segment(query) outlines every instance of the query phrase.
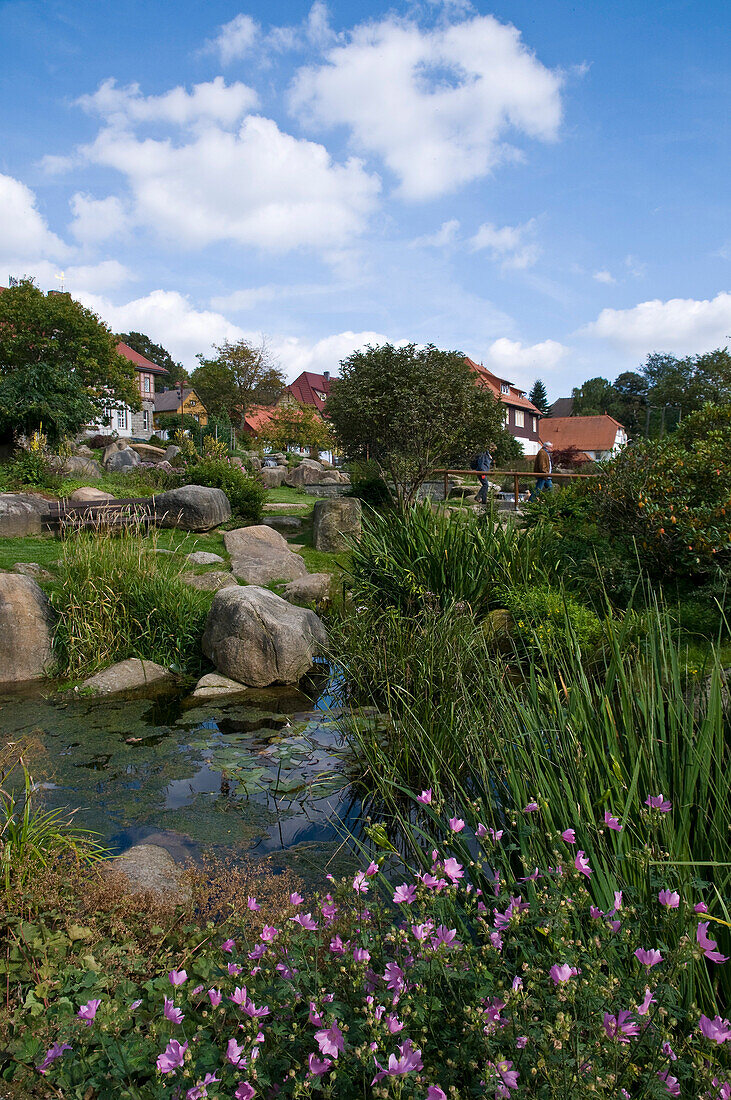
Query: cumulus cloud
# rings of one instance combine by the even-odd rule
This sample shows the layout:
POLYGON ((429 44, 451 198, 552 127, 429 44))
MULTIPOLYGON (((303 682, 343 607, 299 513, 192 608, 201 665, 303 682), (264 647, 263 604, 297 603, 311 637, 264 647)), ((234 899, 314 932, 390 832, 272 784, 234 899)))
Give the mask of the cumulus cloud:
POLYGON ((715 298, 701 300, 677 298, 664 301, 657 299, 640 303, 629 309, 603 309, 596 320, 581 330, 585 334, 605 341, 616 348, 641 356, 656 350, 682 355, 704 352, 728 343, 728 335, 731 331, 731 293, 721 291, 715 298))
MULTIPOLYGON (((328 369, 333 375, 337 374, 340 362, 352 353, 369 345, 383 344, 388 341, 388 337, 378 332, 366 331, 359 332, 345 331, 314 341, 292 336, 272 336, 267 342, 270 350, 278 360, 287 378, 292 381, 303 369, 319 373, 328 369)), ((398 346, 403 345, 406 341, 390 341, 398 346)))
POLYGON ((71 224, 71 231, 82 244, 93 245, 119 233, 125 226, 127 217, 123 204, 116 196, 110 196, 103 199, 95 199, 87 194, 77 193, 72 196, 70 204, 74 219, 71 224))
POLYGON ((506 139, 509 133, 546 141, 556 139, 561 119, 562 75, 543 66, 523 43, 518 30, 489 16, 477 16, 426 30, 412 21, 389 18, 355 27, 345 43, 331 46, 322 65, 301 68, 295 77, 290 96, 291 109, 308 124, 321 127, 347 126, 356 150, 377 155, 399 179, 402 196, 415 200, 434 198, 488 174, 497 164, 521 155, 506 139))
POLYGON ((112 77, 102 82, 94 93, 81 96, 76 102, 88 113, 98 115, 111 125, 125 127, 130 124, 161 122, 184 127, 200 121, 215 122, 223 126, 232 126, 248 111, 258 106, 258 98, 255 90, 242 83, 225 84, 223 77, 218 76, 211 82, 194 85, 190 93, 180 85, 160 95, 143 95, 137 83, 120 88, 112 77))
POLYGON ((555 369, 568 352, 568 347, 551 339, 529 345, 503 337, 496 340, 490 345, 483 359, 484 365, 500 376, 523 384, 527 388, 530 381, 538 374, 555 369))
POLYGON ((221 26, 217 36, 208 42, 205 47, 206 51, 216 53, 221 63, 226 65, 249 54, 257 42, 260 34, 259 26, 252 17, 244 13, 240 13, 227 23, 221 26))
POLYGON ((69 255, 70 249, 57 235, 51 232, 45 219, 38 209, 36 196, 24 183, 10 176, 0 174, 0 208, 2 212, 2 233, 0 237, 0 254, 6 262, 31 261, 42 259, 63 259, 69 255))
POLYGON ((422 236, 416 238, 410 243, 412 247, 425 247, 442 248, 455 244, 460 226, 459 220, 455 219, 451 219, 442 223, 441 227, 435 233, 422 236))
POLYGON ((473 251, 488 249, 492 258, 501 261, 503 268, 524 269, 533 266, 539 257, 541 250, 537 243, 531 238, 535 230, 536 220, 531 218, 528 222, 515 226, 497 227, 491 223, 483 223, 469 243, 473 251))

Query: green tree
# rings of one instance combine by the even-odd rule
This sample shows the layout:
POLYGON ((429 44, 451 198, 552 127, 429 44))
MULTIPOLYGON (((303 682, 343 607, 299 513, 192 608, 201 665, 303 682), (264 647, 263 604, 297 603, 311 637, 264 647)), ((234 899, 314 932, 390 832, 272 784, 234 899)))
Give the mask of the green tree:
POLYGON ((18 433, 30 433, 41 426, 53 442, 64 435, 74 435, 85 425, 108 422, 108 410, 125 406, 139 410, 141 401, 136 371, 130 363, 116 352, 117 338, 97 316, 66 293, 45 294, 28 279, 0 293, 0 435, 7 439, 18 433))
POLYGON ((119 335, 119 339, 158 366, 168 370, 167 377, 155 376, 155 392, 162 392, 164 387, 172 388, 178 380, 187 386, 189 382, 188 373, 180 362, 174 360, 168 351, 162 346, 153 342, 147 335, 136 332, 131 332, 119 335))
POLYGON ((649 354, 641 370, 647 384, 650 404, 659 408, 667 406, 675 408, 684 416, 700 409, 707 403, 722 404, 731 402, 731 356, 725 347, 704 354, 688 356, 680 360, 671 354, 655 353, 649 354))
POLYGON ((285 378, 274 362, 264 342, 257 346, 243 339, 233 344, 227 341, 220 345, 214 345, 215 356, 206 359, 201 353, 197 357, 201 365, 191 374, 191 383, 199 395, 209 414, 215 416, 228 415, 233 424, 240 425, 249 407, 254 404, 272 404, 281 393, 285 385, 285 378))
POLYGON ((614 385, 616 401, 616 412, 611 413, 626 429, 631 437, 639 435, 644 429, 646 410, 648 399, 648 388, 646 379, 639 373, 632 371, 626 371, 619 374, 615 380, 614 385))
POLYGON ((155 417, 155 428, 172 434, 179 430, 190 432, 197 440, 201 433, 201 426, 191 414, 184 414, 182 416, 178 413, 171 412, 159 414, 155 417))
POLYGON ((547 414, 549 406, 547 393, 545 385, 541 379, 536 379, 530 392, 529 399, 534 406, 543 414, 547 414))
POLYGON ((499 446, 506 434, 501 406, 487 388, 476 384, 474 373, 460 352, 438 350, 435 346, 419 347, 412 343, 402 348, 387 344, 355 352, 341 363, 340 378, 333 383, 325 410, 347 457, 354 460, 375 460, 401 507, 413 502, 431 471, 455 459, 481 450, 494 441, 499 446))
POLYGON ((573 406, 573 416, 601 415, 605 413, 613 414, 611 410, 615 407, 617 394, 610 381, 602 377, 595 377, 584 382, 581 387, 576 387, 572 390, 573 406))
POLYGON ((269 423, 262 428, 259 434, 259 439, 277 449, 286 450, 291 447, 308 448, 318 452, 331 449, 334 443, 332 430, 319 414, 312 406, 299 404, 285 404, 277 407, 269 423))

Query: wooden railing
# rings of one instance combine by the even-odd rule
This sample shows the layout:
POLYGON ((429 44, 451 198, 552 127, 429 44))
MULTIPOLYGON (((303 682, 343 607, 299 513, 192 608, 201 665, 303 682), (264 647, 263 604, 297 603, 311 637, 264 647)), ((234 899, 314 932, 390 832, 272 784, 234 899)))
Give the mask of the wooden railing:
POLYGON ((519 502, 520 489, 519 484, 520 478, 526 478, 542 479, 549 478, 558 480, 583 479, 598 477, 596 474, 584 474, 569 472, 552 471, 548 474, 531 471, 523 471, 492 469, 487 471, 448 469, 434 470, 434 475, 444 478, 444 500, 448 499, 449 486, 448 485, 449 477, 454 475, 461 476, 485 477, 489 480, 494 478, 512 476, 514 480, 514 499, 516 507, 519 502))

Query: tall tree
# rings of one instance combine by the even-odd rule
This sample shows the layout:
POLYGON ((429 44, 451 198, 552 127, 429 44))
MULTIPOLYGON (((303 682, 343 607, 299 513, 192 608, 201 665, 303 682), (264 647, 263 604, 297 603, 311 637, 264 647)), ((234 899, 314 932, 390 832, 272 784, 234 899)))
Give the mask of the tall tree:
POLYGON ((178 380, 185 385, 189 385, 189 376, 182 363, 175 361, 167 350, 161 345, 154 343, 147 335, 137 332, 120 334, 119 339, 155 364, 167 370, 167 376, 155 376, 155 390, 160 393, 164 388, 173 388, 178 380))
POLYGON ((549 406, 547 393, 545 385, 541 379, 536 379, 529 394, 529 399, 536 408, 544 415, 548 413, 549 406))
POLYGON ((191 382, 210 415, 218 416, 226 413, 234 424, 240 425, 248 408, 255 404, 273 404, 286 385, 284 376, 275 363, 270 354, 265 342, 257 346, 243 339, 233 344, 227 341, 220 345, 214 345, 215 356, 207 358, 200 353, 197 357, 201 365, 191 374, 191 382))
POLYGON ((420 487, 432 471, 456 457, 464 462, 464 456, 484 449, 491 443, 502 444, 506 435, 501 406, 488 389, 475 383, 475 376, 461 352, 438 350, 435 346, 419 347, 412 343, 402 348, 387 344, 355 352, 340 364, 340 377, 334 382, 324 409, 348 458, 375 461, 401 507, 415 501, 420 487))
POLYGON ((334 443, 332 431, 329 426, 312 406, 297 404, 283 404, 278 406, 270 420, 260 431, 259 439, 278 449, 286 450, 291 447, 308 448, 318 452, 331 449, 334 443))
POLYGON ((713 351, 680 359, 668 354, 654 353, 648 356, 641 372, 648 383, 650 404, 659 407, 670 406, 678 409, 684 415, 699 409, 706 403, 723 404, 731 401, 731 356, 726 348, 720 348, 713 351))
POLYGON ((595 377, 584 382, 581 387, 576 387, 572 390, 573 406, 573 416, 601 415, 610 411, 616 400, 616 392, 610 382, 602 377, 595 377))
POLYGON ((41 426, 52 440, 77 433, 84 425, 106 421, 108 409, 124 406, 139 410, 141 401, 136 371, 130 362, 116 353, 117 339, 97 315, 66 293, 45 294, 30 280, 22 280, 19 285, 0 292, 0 434, 7 439, 18 433, 29 433, 41 426))

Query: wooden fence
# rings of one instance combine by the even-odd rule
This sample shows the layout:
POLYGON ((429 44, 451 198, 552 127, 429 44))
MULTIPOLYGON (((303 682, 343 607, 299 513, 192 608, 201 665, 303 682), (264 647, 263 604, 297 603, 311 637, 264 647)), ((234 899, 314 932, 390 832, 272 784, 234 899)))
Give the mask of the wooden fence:
POLYGON ((598 477, 598 474, 585 474, 553 471, 549 474, 530 471, 522 471, 491 469, 487 471, 448 469, 435 470, 433 475, 444 478, 444 500, 448 500, 449 488, 449 477, 454 475, 461 476, 484 477, 488 479, 511 476, 514 480, 514 499, 516 508, 519 502, 520 494, 520 478, 544 479, 548 477, 558 480, 583 479, 598 477))

